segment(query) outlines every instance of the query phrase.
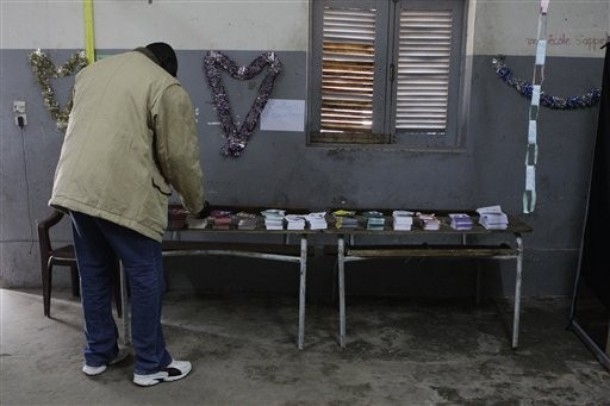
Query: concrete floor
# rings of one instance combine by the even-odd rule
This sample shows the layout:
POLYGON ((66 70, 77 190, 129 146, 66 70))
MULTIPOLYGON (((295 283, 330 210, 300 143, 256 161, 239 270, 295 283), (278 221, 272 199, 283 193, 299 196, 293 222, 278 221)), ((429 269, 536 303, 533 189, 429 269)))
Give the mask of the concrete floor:
POLYGON ((509 304, 488 304, 477 306, 461 301, 439 301, 357 300, 348 297, 347 347, 341 350, 334 341, 337 321, 335 307, 328 303, 308 303, 305 346, 303 352, 296 349, 297 317, 297 298, 270 298, 246 296, 201 296, 185 293, 168 293, 163 319, 168 346, 175 358, 192 360, 195 369, 186 379, 149 388, 136 387, 131 381, 132 369, 131 360, 110 368, 98 378, 88 378, 81 371, 83 338, 79 302, 66 291, 54 291, 50 319, 44 317, 40 292, 2 289, 1 297, 0 405, 380 405, 524 405, 610 405, 610 373, 601 366, 573 333, 566 330, 569 302, 565 300, 524 300, 519 350, 510 350, 508 327, 511 317, 509 304))

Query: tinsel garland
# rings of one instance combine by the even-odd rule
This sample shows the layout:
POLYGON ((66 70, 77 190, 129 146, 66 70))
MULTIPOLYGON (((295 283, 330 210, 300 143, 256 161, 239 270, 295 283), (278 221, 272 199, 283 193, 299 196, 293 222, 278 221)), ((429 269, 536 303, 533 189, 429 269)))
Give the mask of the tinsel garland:
POLYGON ((265 52, 252 61, 249 66, 238 67, 236 63, 221 52, 217 51, 209 51, 204 58, 204 69, 208 84, 212 91, 213 103, 218 115, 226 141, 221 150, 223 156, 239 157, 245 148, 255 129, 259 118, 273 90, 275 80, 282 68, 281 62, 274 52, 265 52), (230 104, 221 77, 221 70, 227 72, 232 78, 240 80, 249 80, 259 74, 268 64, 267 73, 260 86, 255 100, 251 106, 241 126, 234 121, 230 104))
POLYGON ((62 133, 66 129, 70 112, 72 108, 73 102, 72 91, 65 106, 61 108, 55 97, 55 93, 50 81, 51 78, 58 78, 67 77, 77 73, 78 71, 87 66, 88 60, 84 51, 78 52, 74 54, 61 66, 57 67, 45 53, 38 49, 29 55, 29 61, 36 81, 42 92, 43 100, 45 105, 56 122, 57 127, 62 133))
MULTIPOLYGON (((601 89, 594 88, 581 95, 566 97, 566 98, 548 95, 541 91, 540 96, 540 105, 553 109, 560 110, 571 110, 580 108, 591 107, 595 105, 600 101, 601 89)), ((517 90, 523 96, 531 100, 533 87, 531 83, 514 77, 512 71, 507 67, 503 56, 497 56, 493 58, 492 63, 498 77, 507 84, 517 90)))

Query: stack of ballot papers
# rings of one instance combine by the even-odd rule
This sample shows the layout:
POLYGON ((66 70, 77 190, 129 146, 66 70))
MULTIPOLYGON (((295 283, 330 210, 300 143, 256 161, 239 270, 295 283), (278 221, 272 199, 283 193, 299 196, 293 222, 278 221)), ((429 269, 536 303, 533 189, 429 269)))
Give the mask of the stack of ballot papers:
POLYGON ((326 220, 326 212, 316 212, 314 213, 310 213, 304 216, 311 230, 322 230, 328 228, 328 224, 326 220))
POLYGON ((303 230, 305 229, 306 221, 304 215, 288 214, 285 217, 285 218, 287 222, 287 229, 290 230, 303 230))
POLYGON ((482 207, 476 210, 479 214, 479 222, 485 229, 490 230, 504 230, 508 228, 508 216, 504 213, 499 205, 494 206, 482 207))
POLYGON ((355 229, 359 227, 358 220, 356 216, 354 211, 348 211, 341 209, 333 212, 333 216, 335 220, 335 227, 338 229, 355 229))
POLYGON ((237 222, 237 228, 240 230, 252 230, 256 229, 257 221, 257 216, 252 213, 243 212, 239 212, 235 214, 235 218, 237 222))
POLYGON ((285 211, 276 209, 268 209, 261 212, 264 218, 265 226, 267 230, 284 230, 284 225, 285 211))
POLYGON ((441 224, 440 220, 436 218, 434 213, 421 213, 417 212, 417 217, 419 220, 423 229, 433 231, 439 230, 441 224))
POLYGON ((368 211, 362 213, 366 221, 366 226, 367 230, 374 231, 383 231, 385 223, 385 219, 382 213, 377 211, 368 211))
POLYGON ((208 218, 212 224, 212 228, 218 230, 226 230, 230 229, 230 226, 232 222, 232 214, 230 211, 218 210, 213 210, 210 214, 208 218))
POLYGON ((464 213, 449 213, 450 223, 450 227, 456 230, 471 230, 473 226, 473 220, 468 214, 464 213))
POLYGON ((393 225, 393 229, 399 231, 409 231, 412 229, 413 219, 413 212, 402 210, 394 210, 392 213, 393 225))

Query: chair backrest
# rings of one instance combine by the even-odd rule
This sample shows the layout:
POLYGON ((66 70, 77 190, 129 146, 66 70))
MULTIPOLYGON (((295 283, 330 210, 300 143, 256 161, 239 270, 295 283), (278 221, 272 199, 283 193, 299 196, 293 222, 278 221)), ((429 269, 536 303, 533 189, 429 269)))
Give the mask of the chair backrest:
POLYGON ((53 248, 51 243, 50 234, 50 229, 62 220, 65 214, 55 209, 52 214, 43 220, 37 222, 38 236, 41 260, 41 263, 43 267, 47 266, 49 259, 53 252, 53 248))

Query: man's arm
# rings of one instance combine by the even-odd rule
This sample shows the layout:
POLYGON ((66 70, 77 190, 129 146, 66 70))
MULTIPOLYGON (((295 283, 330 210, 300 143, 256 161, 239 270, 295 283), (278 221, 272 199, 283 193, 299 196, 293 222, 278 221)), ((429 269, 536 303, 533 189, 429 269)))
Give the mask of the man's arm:
POLYGON ((158 102, 155 118, 153 117, 156 135, 156 149, 158 164, 161 171, 167 180, 179 194, 183 205, 191 214, 198 214, 204 207, 203 175, 200 163, 198 139, 193 108, 189 95, 180 85, 176 84, 167 88, 158 102))

